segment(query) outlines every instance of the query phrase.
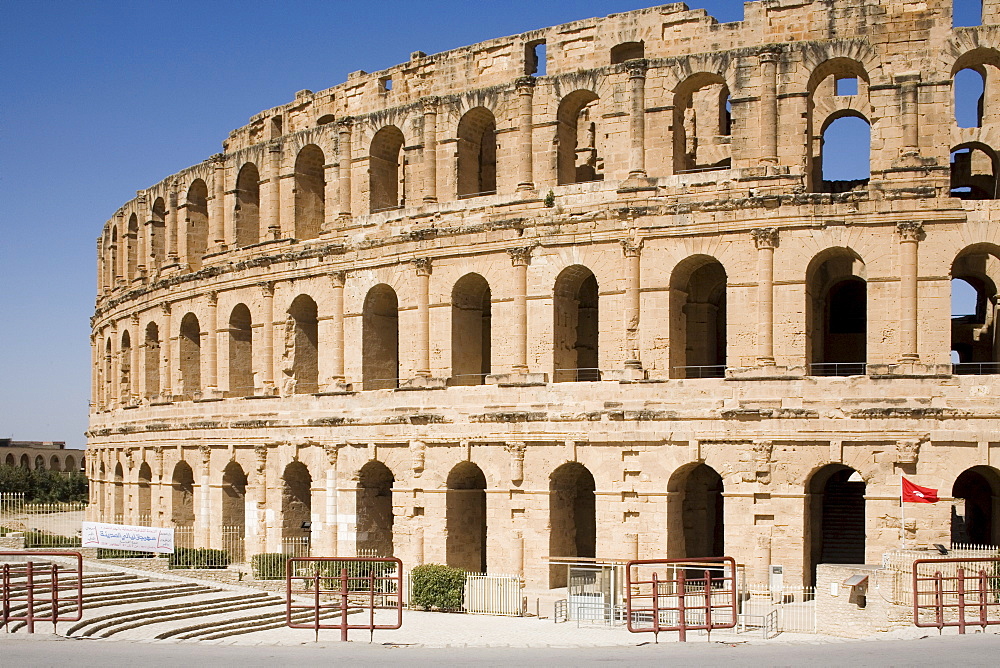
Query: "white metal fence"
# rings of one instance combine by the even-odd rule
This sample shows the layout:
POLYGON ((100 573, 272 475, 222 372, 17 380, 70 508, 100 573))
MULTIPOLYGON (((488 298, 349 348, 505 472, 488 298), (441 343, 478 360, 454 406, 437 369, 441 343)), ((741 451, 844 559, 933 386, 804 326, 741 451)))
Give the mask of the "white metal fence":
POLYGON ((815 587, 803 588, 784 588, 779 590, 747 588, 740 593, 740 628, 745 630, 761 629, 767 638, 769 627, 776 632, 791 632, 814 633, 816 628, 815 587))
MULTIPOLYGON (((523 616, 525 612, 525 599, 522 594, 523 582, 518 575, 474 573, 467 573, 463 596, 463 603, 460 611, 473 614, 504 616, 523 616)), ((404 592, 405 602, 408 606, 413 599, 411 572, 407 571, 404 575, 404 592)))
MULTIPOLYGON (((891 601, 896 604, 909 606, 913 604, 912 575, 913 561, 920 559, 932 559, 993 558, 1000 557, 1000 547, 987 545, 953 544, 945 555, 935 550, 901 549, 883 553, 882 565, 885 570, 885 575, 889 580, 891 601)), ((959 562, 941 563, 940 570, 945 577, 955 577, 958 569, 964 565, 959 562)))
POLYGON ((86 506, 86 502, 58 502, 44 503, 26 502, 23 493, 8 493, 0 493, 0 535, 16 532, 24 533, 26 548, 56 548, 75 547, 80 545, 80 532, 86 506))

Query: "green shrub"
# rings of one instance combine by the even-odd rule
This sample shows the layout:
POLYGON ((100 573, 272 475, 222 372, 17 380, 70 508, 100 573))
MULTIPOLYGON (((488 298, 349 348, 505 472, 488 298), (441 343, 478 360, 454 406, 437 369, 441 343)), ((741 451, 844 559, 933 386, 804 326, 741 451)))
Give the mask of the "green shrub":
POLYGON ((25 548, 61 548, 80 547, 82 542, 80 537, 71 537, 31 530, 24 531, 24 544, 25 548))
POLYGON ((105 548, 97 548, 97 559, 118 559, 141 558, 153 558, 159 555, 153 553, 128 550, 105 548))
POLYGON ((544 206, 549 208, 554 207, 555 203, 555 194, 551 189, 546 195, 544 199, 544 206))
POLYGON ((466 574, 464 570, 437 564, 425 564, 415 567, 411 572, 411 606, 419 607, 424 609, 457 610, 461 608, 463 603, 466 574))
POLYGON ((175 548, 169 559, 169 568, 176 569, 208 569, 215 568, 222 569, 228 567, 230 560, 229 554, 224 550, 205 548, 175 548))
POLYGON ((255 579, 262 580, 279 580, 285 578, 285 569, 286 561, 293 556, 281 553, 262 553, 254 555, 251 560, 252 571, 255 579))

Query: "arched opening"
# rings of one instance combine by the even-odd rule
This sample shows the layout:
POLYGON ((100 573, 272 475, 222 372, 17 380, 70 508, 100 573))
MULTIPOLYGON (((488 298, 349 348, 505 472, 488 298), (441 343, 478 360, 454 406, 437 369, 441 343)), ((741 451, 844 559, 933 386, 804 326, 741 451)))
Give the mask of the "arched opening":
POLYGON ((364 301, 362 321, 362 363, 363 385, 365 390, 397 388, 398 384, 399 365, 398 348, 399 335, 398 322, 398 303, 395 291, 386 284, 379 284, 369 290, 364 301))
MULTIPOLYGON (((71 455, 66 457, 63 470, 68 472, 72 472, 77 470, 75 458, 71 455)), ((11 456, 8 456, 9 461, 9 465, 13 466, 13 460, 11 456)))
POLYGON ((481 275, 473 273, 464 276, 457 281, 452 292, 452 385, 476 385, 485 383, 485 376, 491 373, 491 291, 488 283, 481 275))
POLYGON ((283 476, 281 512, 282 512, 281 528, 284 552, 292 554, 307 556, 309 551, 309 541, 311 526, 311 490, 312 478, 307 467, 303 463, 296 461, 286 466, 283 476))
POLYGON ((496 192, 497 147, 496 140, 496 122, 493 113, 484 107, 477 107, 464 114, 458 125, 458 160, 457 167, 458 197, 492 194, 496 192))
POLYGON ((396 126, 387 126, 380 129, 373 137, 370 150, 369 167, 370 211, 376 212, 403 206, 405 199, 405 190, 403 180, 405 171, 402 167, 401 155, 404 139, 402 132, 396 126))
POLYGON ((288 309, 289 318, 286 331, 286 351, 291 343, 292 364, 292 379, 294 383, 292 393, 305 394, 318 392, 318 361, 319 357, 318 336, 318 315, 316 302, 307 295, 298 295, 288 309))
POLYGON ((985 466, 975 466, 962 472, 955 481, 952 490, 952 496, 956 499, 951 509, 951 540, 953 544, 959 544, 981 546, 997 546, 1000 542, 1000 529, 994 519, 1000 509, 1000 476, 995 468, 985 466))
POLYGON ((137 216, 133 213, 129 218, 127 227, 126 240, 127 262, 125 277, 125 281, 130 281, 137 277, 137 268, 139 261, 138 255, 139 233, 139 225, 137 216))
POLYGON ((180 329, 179 348, 181 380, 184 398, 189 399, 199 398, 201 391, 201 338, 200 325, 197 317, 192 313, 187 313, 182 319, 180 329))
POLYGON ((999 372, 997 331, 996 322, 998 298, 997 281, 1000 277, 1000 262, 987 247, 973 247, 962 251, 952 264, 952 295, 951 348, 954 361, 954 372, 961 374, 994 374, 999 372))
POLYGON ((870 162, 871 128, 867 120, 860 115, 852 114, 843 114, 830 118, 823 127, 820 154, 814 163, 817 173, 816 180, 821 183, 821 192, 832 193, 841 193, 867 187, 870 179, 870 162))
POLYGON ((816 565, 822 563, 849 564, 864 564, 866 559, 865 499, 866 483, 855 469, 839 464, 828 464, 814 473, 807 484, 806 509, 807 524, 805 533, 806 555, 808 562, 804 571, 811 585, 815 584, 816 565))
POLYGON ((222 486, 222 525, 221 530, 224 548, 234 562, 244 562, 245 555, 244 544, 245 528, 247 476, 242 467, 235 461, 230 461, 223 471, 222 486))
POLYGON ((982 127, 983 118, 986 78, 986 72, 983 66, 975 66, 962 69, 955 73, 953 85, 955 122, 959 128, 975 128, 982 127))
POLYGON ((121 338, 119 369, 120 373, 119 378, 119 396, 126 405, 131 403, 132 362, 131 337, 128 330, 123 330, 121 338))
POLYGON ((599 293, 596 278, 590 270, 580 265, 572 265, 561 272, 555 282, 553 295, 554 333, 554 369, 553 378, 555 382, 600 380, 599 357, 599 293))
POLYGON ((144 376, 145 380, 144 395, 147 399, 158 397, 160 390, 160 341, 158 325, 153 322, 149 322, 145 329, 144 354, 144 376))
POLYGON ((472 573, 487 573, 487 512, 486 479, 481 469, 471 462, 465 461, 455 466, 448 475, 446 498, 446 563, 450 566, 463 569, 472 573))
POLYGON ((393 528, 394 520, 392 498, 393 475, 389 468, 379 461, 371 460, 360 469, 356 494, 357 534, 356 545, 358 555, 371 555, 385 557, 393 557, 393 528))
POLYGON ((194 477, 192 467, 186 461, 179 461, 174 468, 171 481, 171 519, 174 527, 192 527, 194 523, 194 477))
POLYGON ((113 289, 123 277, 120 265, 120 258, 119 235, 117 226, 111 228, 109 249, 110 255, 109 278, 109 287, 113 289))
POLYGON ((20 461, 20 467, 24 469, 30 469, 30 460, 27 454, 22 454, 20 461))
POLYGON ((11 453, 8 453, 5 460, 5 465, 9 467, 16 467, 17 464, 15 456, 11 453))
POLYGON ((677 173, 729 168, 731 164, 731 146, 729 138, 731 128, 730 93, 725 81, 720 75, 702 72, 690 76, 675 89, 673 118, 674 168, 677 173))
POLYGON ((40 455, 36 455, 34 462, 34 469, 37 471, 45 471, 45 464, 44 457, 40 455))
POLYGON ((234 214, 235 236, 235 243, 237 247, 243 247, 258 243, 260 239, 260 178, 258 169, 254 164, 248 162, 241 168, 236 180, 236 201, 234 214))
POLYGON ((113 374, 113 346, 110 336, 106 342, 105 348, 104 369, 102 391, 103 389, 104 406, 109 409, 112 406, 113 400, 112 392, 114 379, 113 374))
POLYGON ((151 217, 149 233, 149 239, 150 247, 149 252, 153 265, 153 269, 158 270, 163 265, 165 260, 166 240, 166 212, 165 203, 162 197, 158 197, 154 202, 151 211, 151 217))
MULTIPOLYGON (((596 510, 595 481, 591 472, 584 465, 574 462, 569 462, 557 468, 550 476, 549 495, 549 555, 553 557, 573 557, 596 558, 596 510)), ((551 565, 548 585, 552 588, 567 586, 567 571, 565 565, 551 565)))
POLYGON ((587 90, 577 90, 564 97, 560 103, 557 115, 557 167, 559 184, 567 184, 603 180, 604 176, 603 148, 597 125, 599 98, 594 92, 587 90))
POLYGON ((844 376, 864 374, 866 366, 867 324, 867 295, 864 262, 850 249, 832 249, 815 258, 807 271, 807 334, 806 338, 807 350, 812 375, 844 376))
POLYGON ((294 171, 295 187, 295 236, 299 239, 314 239, 322 233, 325 214, 325 188, 324 167, 325 159, 322 151, 317 145, 308 145, 299 152, 296 158, 294 171))
POLYGON ((61 472, 61 465, 58 456, 54 455, 50 457, 48 470, 56 472, 61 472))
MULTIPOLYGON (((125 510, 124 479, 122 463, 117 463, 114 470, 113 491, 113 501, 112 510, 115 523, 123 523, 125 510)), ((43 468, 38 466, 39 456, 36 460, 36 468, 43 468)))
POLYGON ((997 179, 998 165, 996 153, 988 146, 976 143, 960 145, 951 152, 950 163, 950 196, 967 200, 990 200, 997 199, 998 189, 997 179))
POLYGON ((671 307, 669 323, 670 332, 671 378, 720 378, 724 376, 727 362, 727 274, 722 264, 710 256, 698 255, 685 259, 675 268, 671 277, 671 307))
POLYGON ((252 323, 250 309, 243 303, 234 306, 229 319, 229 390, 230 396, 241 397, 252 396, 254 392, 253 349, 252 323))
POLYGON ((201 268, 203 256, 207 253, 208 239, 208 187, 202 179, 196 179, 189 188, 187 195, 185 208, 186 214, 186 262, 191 270, 195 271, 201 268))
POLYGON ((644 58, 644 41, 639 41, 623 42, 612 47, 610 54, 611 60, 611 64, 620 64, 629 60, 640 59, 644 58))
POLYGON ((703 463, 683 467, 673 474, 668 485, 669 491, 674 495, 668 503, 668 525, 667 550, 670 558, 688 558, 717 557, 725 555, 725 543, 723 481, 717 470, 703 463))
POLYGON ((151 483, 152 479, 151 468, 147 462, 143 462, 139 468, 137 490, 137 520, 140 525, 151 525, 152 506, 151 483))

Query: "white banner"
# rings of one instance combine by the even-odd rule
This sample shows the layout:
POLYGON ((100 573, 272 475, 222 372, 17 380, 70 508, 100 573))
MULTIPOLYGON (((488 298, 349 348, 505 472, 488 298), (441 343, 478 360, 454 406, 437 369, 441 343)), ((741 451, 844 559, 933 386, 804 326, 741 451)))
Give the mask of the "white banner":
POLYGON ((157 528, 141 526, 108 524, 97 522, 86 522, 82 523, 82 547, 94 547, 158 553, 172 553, 174 549, 174 528, 157 528))

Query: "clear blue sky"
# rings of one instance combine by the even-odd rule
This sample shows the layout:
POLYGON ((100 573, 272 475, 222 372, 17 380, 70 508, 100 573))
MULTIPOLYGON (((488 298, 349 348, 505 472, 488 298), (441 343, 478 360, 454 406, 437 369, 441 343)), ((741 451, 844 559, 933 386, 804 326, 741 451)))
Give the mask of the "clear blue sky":
MULTIPOLYGON (((95 297, 95 240, 104 222, 137 191, 220 150, 223 139, 257 112, 292 100, 297 89, 319 90, 343 82, 351 70, 375 71, 407 60, 412 51, 436 52, 546 26, 648 6, 656 2, 606 0, 471 2, 436 0, 366 2, 222 1, 125 2, 6 0, 0 3, 0 258, 3 284, 0 293, 0 436, 26 440, 63 440, 83 447, 90 388, 89 322, 95 297)), ((732 0, 706 0, 688 4, 708 10, 721 21, 742 20, 743 4, 732 0)))

